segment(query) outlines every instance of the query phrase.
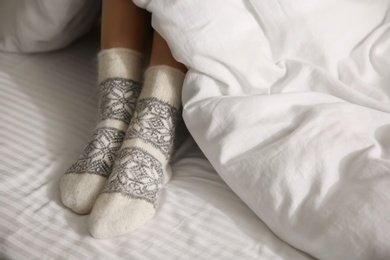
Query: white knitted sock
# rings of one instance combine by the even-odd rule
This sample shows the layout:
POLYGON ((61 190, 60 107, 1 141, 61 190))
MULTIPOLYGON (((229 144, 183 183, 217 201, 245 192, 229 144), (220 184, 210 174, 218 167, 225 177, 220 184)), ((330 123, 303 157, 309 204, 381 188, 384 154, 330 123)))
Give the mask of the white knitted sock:
POLYGON ((180 114, 181 98, 181 91, 185 73, 170 67, 164 66, 156 66, 148 69, 145 74, 145 82, 136 106, 135 114, 130 124, 123 144, 118 154, 112 173, 101 194, 98 198, 94 206, 89 219, 89 231, 96 238, 107 238, 127 233, 137 228, 152 218, 155 214, 155 208, 162 185, 169 181, 171 174, 168 163, 172 155, 176 128, 180 114))
POLYGON ((86 214, 90 212, 99 194, 103 188, 112 169, 116 154, 123 142, 126 130, 133 114, 136 102, 140 94, 143 59, 141 54, 129 49, 119 48, 115 48, 101 51, 98 56, 99 73, 99 84, 101 92, 100 111, 100 120, 89 142, 80 156, 77 162, 73 164, 62 178, 60 182, 60 188, 63 204, 78 214, 86 214))

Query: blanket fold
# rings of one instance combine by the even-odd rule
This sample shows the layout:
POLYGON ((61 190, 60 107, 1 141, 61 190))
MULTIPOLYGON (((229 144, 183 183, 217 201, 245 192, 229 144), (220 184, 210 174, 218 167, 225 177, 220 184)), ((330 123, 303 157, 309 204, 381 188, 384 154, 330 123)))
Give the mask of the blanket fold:
POLYGON ((390 257, 390 196, 388 192, 390 185, 390 90, 389 86, 390 50, 390 10, 388 1, 322 1, 318 0, 280 1, 238 1, 228 0, 202 1, 138 1, 134 1, 153 13, 153 25, 168 42, 176 59, 190 67, 183 90, 184 117, 189 130, 202 150, 220 175, 232 189, 279 237, 293 246, 319 259, 385 259, 390 257))

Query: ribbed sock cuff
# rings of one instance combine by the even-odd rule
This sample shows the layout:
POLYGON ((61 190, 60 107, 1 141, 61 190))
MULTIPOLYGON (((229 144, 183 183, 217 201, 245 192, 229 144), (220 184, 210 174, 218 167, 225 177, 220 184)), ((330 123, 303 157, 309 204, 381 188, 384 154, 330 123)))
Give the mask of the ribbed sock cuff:
POLYGON ((143 55, 136 51, 130 49, 122 48, 103 49, 98 55, 98 65, 99 83, 105 80, 108 78, 112 78, 116 77, 130 79, 140 82, 142 80, 143 60, 143 55))
POLYGON ((159 66, 154 66, 147 69, 145 73, 145 79, 143 88, 139 99, 146 98, 154 97, 175 107, 179 108, 181 104, 181 99, 182 87, 185 77, 185 73, 179 70, 165 65, 159 66))

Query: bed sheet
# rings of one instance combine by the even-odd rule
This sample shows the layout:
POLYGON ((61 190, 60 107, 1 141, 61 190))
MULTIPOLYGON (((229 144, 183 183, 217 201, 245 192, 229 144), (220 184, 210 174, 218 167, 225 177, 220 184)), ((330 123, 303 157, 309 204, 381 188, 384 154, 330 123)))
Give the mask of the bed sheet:
POLYGON ((98 92, 96 87, 95 58, 98 40, 93 37, 88 37, 64 50, 50 53, 25 55, 0 53, 0 226, 0 259, 214 259, 312 259, 305 254, 287 244, 274 235, 230 189, 215 172, 192 138, 188 137, 175 156, 173 167, 174 177, 163 189, 156 216, 147 224, 131 234, 106 240, 98 240, 91 237, 87 230, 87 216, 75 215, 61 204, 59 190, 59 179, 70 164, 77 158, 94 127, 98 92))

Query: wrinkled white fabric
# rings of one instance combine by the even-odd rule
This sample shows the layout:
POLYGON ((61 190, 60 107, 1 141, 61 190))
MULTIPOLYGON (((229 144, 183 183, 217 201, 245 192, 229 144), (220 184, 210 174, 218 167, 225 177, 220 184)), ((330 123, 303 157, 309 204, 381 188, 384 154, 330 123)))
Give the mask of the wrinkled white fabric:
POLYGON ((369 1, 307 0, 288 1, 180 0, 136 0, 135 2, 153 13, 153 25, 168 42, 176 59, 190 67, 183 90, 184 117, 190 132, 219 174, 239 197, 282 239, 295 247, 321 259, 390 259, 390 18, 390 2, 386 0, 369 1))
POLYGON ((95 20, 100 8, 100 2, 93 0, 70 0, 66 1, 58 0, 2 0, 0 3, 0 51, 13 52, 39 52, 56 50, 66 46, 73 41, 87 32, 95 20))

